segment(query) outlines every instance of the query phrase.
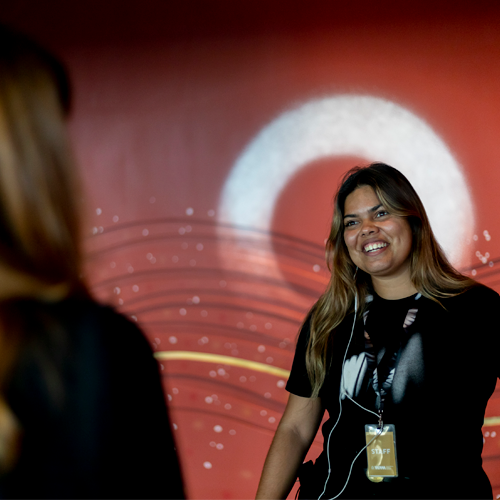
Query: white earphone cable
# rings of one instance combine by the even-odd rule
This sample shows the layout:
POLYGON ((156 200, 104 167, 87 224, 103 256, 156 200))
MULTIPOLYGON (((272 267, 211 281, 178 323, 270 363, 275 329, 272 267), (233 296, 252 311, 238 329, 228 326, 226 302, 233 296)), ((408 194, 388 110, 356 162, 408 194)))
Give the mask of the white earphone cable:
MULTIPOLYGON (((344 356, 342 363, 342 369, 339 396, 339 414, 337 419, 328 436, 326 451, 327 451, 328 475, 322 492, 318 498, 320 500, 325 493, 331 474, 331 465, 329 452, 330 446, 330 438, 340 419, 342 412, 342 396, 343 394, 351 401, 364 410, 378 417, 378 414, 364 407, 352 399, 344 390, 344 369, 346 357, 352 340, 355 327, 358 307, 358 300, 357 291, 355 291, 354 310, 354 317, 350 337, 344 356)), ((328 500, 335 500, 341 495, 347 486, 351 475, 353 466, 356 460, 361 454, 371 443, 376 438, 374 437, 356 456, 352 461, 347 479, 341 491, 334 497, 328 500)), ((358 268, 356 267, 355 278, 357 273, 358 268)))

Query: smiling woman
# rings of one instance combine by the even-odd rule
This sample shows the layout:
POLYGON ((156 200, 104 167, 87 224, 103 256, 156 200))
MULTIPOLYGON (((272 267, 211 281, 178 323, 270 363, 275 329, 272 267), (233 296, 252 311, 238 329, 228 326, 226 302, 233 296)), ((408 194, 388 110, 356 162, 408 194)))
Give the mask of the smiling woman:
POLYGON ((363 271, 370 274, 375 291, 381 296, 388 299, 395 298, 399 295, 408 296, 417 292, 410 279, 410 255, 412 244, 411 228, 406 218, 394 215, 387 211, 380 202, 372 187, 368 186, 361 186, 353 191, 346 199, 344 220, 345 224, 344 239, 352 262, 363 271))
POLYGON ((434 237, 422 202, 408 180, 397 170, 383 163, 376 163, 366 167, 356 167, 346 174, 336 195, 331 231, 326 248, 331 277, 326 291, 313 307, 302 328, 287 388, 290 397, 267 458, 256 498, 285 498, 298 474, 301 483, 300 498, 492 498, 491 486, 481 466, 482 437, 481 432, 485 408, 500 373, 495 355, 500 347, 492 312, 500 308, 500 298, 497 293, 475 282, 454 269, 434 237), (432 457, 427 447, 415 447, 415 440, 435 434, 435 420, 463 398, 463 394, 469 395, 458 422, 449 424, 448 432, 432 443, 432 457), (319 427, 325 408, 331 417, 323 426, 324 450, 315 462, 300 465, 319 427), (456 360, 467 360, 467 377, 460 377, 460 385, 449 381, 462 369, 456 360), (458 466, 469 473, 458 482, 453 480, 458 466), (439 456, 440 470, 427 473, 428 467, 434 464, 439 456), (380 457, 379 448, 388 451, 380 457))

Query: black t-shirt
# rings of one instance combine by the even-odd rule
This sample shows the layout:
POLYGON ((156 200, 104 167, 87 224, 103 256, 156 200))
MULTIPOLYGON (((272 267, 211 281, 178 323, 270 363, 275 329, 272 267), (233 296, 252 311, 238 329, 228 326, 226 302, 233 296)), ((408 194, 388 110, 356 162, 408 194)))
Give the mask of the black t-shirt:
POLYGON ((6 393, 8 402, 22 426, 23 438, 20 457, 13 470, 0 478, 0 497, 9 498, 184 498, 183 486, 158 368, 148 342, 136 325, 110 308, 101 306, 90 300, 67 299, 58 303, 49 304, 28 300, 15 302, 17 316, 25 319, 23 344, 6 393))
MULTIPOLYGON (((332 498, 342 490, 347 479, 352 462, 365 445, 364 425, 377 423, 376 413, 379 404, 373 386, 373 373, 369 367, 367 341, 372 342, 379 364, 387 353, 397 353, 392 383, 384 404, 384 423, 395 424, 399 478, 374 484, 366 478, 366 452, 362 452, 354 463, 349 481, 340 498, 492 498, 491 486, 482 468, 482 426, 486 404, 493 391, 500 372, 498 357, 500 341, 494 315, 500 306, 500 298, 497 293, 483 286, 477 286, 458 296, 441 300, 441 304, 420 296, 413 296, 397 301, 388 301, 376 296, 370 306, 365 326, 363 318, 358 318, 348 350, 346 354, 353 323, 353 315, 348 316, 332 335, 329 371, 320 392, 322 403, 330 417, 322 429, 325 442, 323 452, 316 461, 313 481, 310 485, 310 498, 318 498, 327 483, 324 498, 332 498), (339 393, 344 354, 344 390, 356 403, 339 393), (327 481, 329 467, 332 472, 327 481)), ((300 334, 287 390, 297 396, 310 397, 311 390, 305 366, 305 355, 309 334, 309 319, 300 334)))

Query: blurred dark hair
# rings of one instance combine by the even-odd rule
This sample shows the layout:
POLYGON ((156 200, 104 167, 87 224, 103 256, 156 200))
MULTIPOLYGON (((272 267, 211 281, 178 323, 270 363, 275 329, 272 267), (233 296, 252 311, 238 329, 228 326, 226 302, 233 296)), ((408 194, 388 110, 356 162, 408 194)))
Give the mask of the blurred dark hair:
POLYGON ((0 353, 0 473, 10 468, 18 458, 20 430, 15 417, 5 399, 6 387, 16 361, 19 357, 28 328, 27 323, 36 316, 36 304, 42 301, 58 301, 70 295, 89 295, 81 277, 80 231, 78 213, 79 190, 66 127, 66 120, 70 107, 70 87, 64 67, 53 55, 28 38, 0 24, 0 353))
POLYGON ((63 284, 70 290, 82 289, 81 279, 80 232, 77 207, 79 196, 74 165, 66 129, 66 119, 70 106, 70 87, 64 67, 53 55, 28 38, 1 25, 0 30, 0 266, 8 266, 31 282, 39 284, 39 291, 43 296, 44 288, 63 284))

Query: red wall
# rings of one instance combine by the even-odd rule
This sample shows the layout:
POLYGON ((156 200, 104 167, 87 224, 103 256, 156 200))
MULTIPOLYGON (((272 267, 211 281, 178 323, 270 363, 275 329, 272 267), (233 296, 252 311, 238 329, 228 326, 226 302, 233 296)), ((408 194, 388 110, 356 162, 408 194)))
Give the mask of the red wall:
MULTIPOLYGON (((219 208, 225 183, 234 165, 259 133, 282 114, 313 100, 347 94, 371 96, 395 103, 423 121, 448 148, 469 187, 475 223, 461 266, 471 265, 479 279, 500 291, 500 216, 497 199, 500 171, 496 164, 500 155, 500 31, 500 10, 483 1, 470 6, 442 1, 406 3, 364 1, 351 4, 312 2, 305 8, 294 2, 204 2, 200 0, 173 4, 157 1, 132 3, 98 2, 19 2, 5 9, 1 18, 40 38, 67 61, 74 83, 75 99, 71 130, 87 193, 85 202, 89 277, 97 296, 138 319, 159 354, 189 494, 193 498, 248 498, 254 495, 265 454, 287 399, 283 385, 292 360, 294 339, 302 318, 324 288, 323 244, 331 214, 331 199, 340 175, 354 163, 386 159, 358 154, 322 157, 307 162, 276 196, 268 237, 256 227, 236 230, 224 225, 219 208), (483 265, 477 253, 489 256, 483 265)), ((498 425, 484 426, 486 467, 496 494, 500 494, 500 445, 498 425)), ((500 416, 500 393, 495 392, 486 417, 500 416)), ((440 424, 445 433, 447 420, 458 418, 459 408, 452 408, 440 424)), ((459 229, 463 223, 458 213, 449 223, 459 229)), ((319 440, 311 454, 320 453, 319 440)))

